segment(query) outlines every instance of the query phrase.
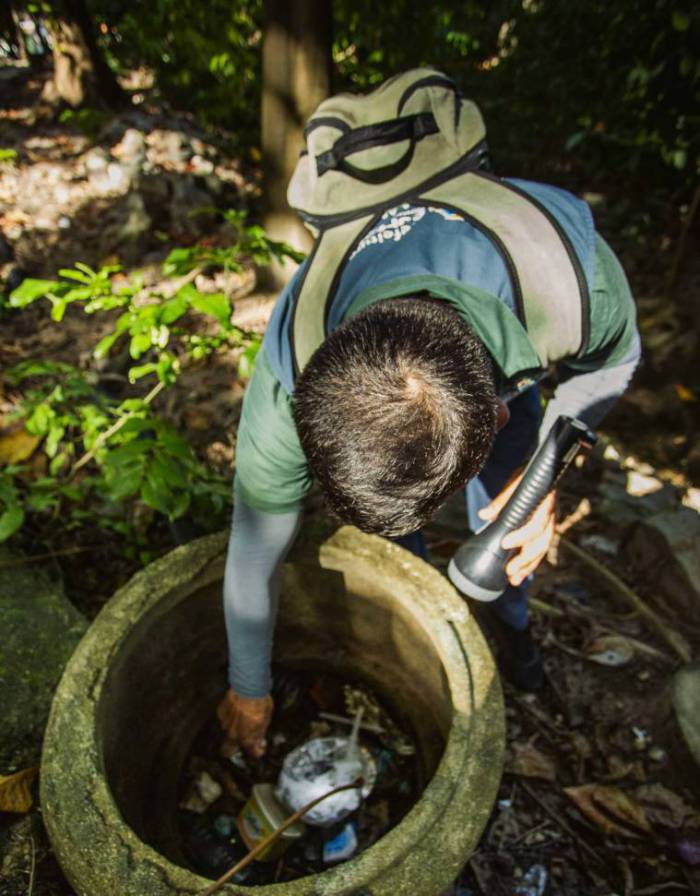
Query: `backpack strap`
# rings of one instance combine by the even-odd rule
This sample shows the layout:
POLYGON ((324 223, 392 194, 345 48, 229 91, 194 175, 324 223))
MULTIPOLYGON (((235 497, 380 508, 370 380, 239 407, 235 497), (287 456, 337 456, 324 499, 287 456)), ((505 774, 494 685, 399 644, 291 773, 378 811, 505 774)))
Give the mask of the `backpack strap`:
MULTIPOLYGON (((411 198, 417 202, 435 204, 457 212, 486 235, 502 257, 509 274, 518 316, 543 367, 561 358, 575 356, 583 350, 587 341, 589 292, 582 266, 567 234, 550 211, 522 190, 493 176, 475 171, 469 171, 411 198)), ((325 339, 328 310, 344 266, 357 244, 382 215, 383 209, 320 231, 294 298, 290 335, 295 377, 303 370, 316 349, 325 339)))
POLYGON ((585 273, 567 234, 551 213, 542 205, 517 187, 483 172, 469 171, 422 194, 421 199, 452 208, 488 235, 502 256, 510 275, 518 313, 543 367, 560 358, 578 355, 585 346, 588 320, 589 294, 585 273))
POLYGON ((307 262, 305 274, 297 289, 294 301, 290 331, 291 344, 295 378, 305 367, 315 350, 326 338, 326 323, 328 306, 337 285, 338 278, 350 253, 359 239, 370 229, 379 215, 372 214, 356 218, 323 231, 318 236, 307 262))

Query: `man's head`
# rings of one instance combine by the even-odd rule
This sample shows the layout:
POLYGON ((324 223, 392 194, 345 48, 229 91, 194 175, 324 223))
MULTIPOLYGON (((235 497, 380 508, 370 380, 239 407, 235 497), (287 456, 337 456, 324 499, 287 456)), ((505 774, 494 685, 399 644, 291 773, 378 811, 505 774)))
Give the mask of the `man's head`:
POLYGON ((336 516, 365 530, 391 536, 409 533, 423 525, 451 493, 480 471, 490 451, 496 429, 498 408, 491 364, 485 348, 465 321, 447 303, 418 296, 379 302, 337 328, 313 355, 298 381, 294 399, 294 416, 304 452, 336 516))

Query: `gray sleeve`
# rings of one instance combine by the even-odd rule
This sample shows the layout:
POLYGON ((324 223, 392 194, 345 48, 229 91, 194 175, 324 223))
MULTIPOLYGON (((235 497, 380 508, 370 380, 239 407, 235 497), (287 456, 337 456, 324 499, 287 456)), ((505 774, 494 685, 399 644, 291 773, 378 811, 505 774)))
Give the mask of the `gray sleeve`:
POLYGON ((626 389, 639 362, 641 354, 639 338, 636 334, 632 345, 623 360, 614 366, 601 368, 588 372, 575 374, 565 381, 560 383, 546 409, 539 432, 541 442, 558 416, 563 414, 581 419, 591 428, 595 428, 606 415, 626 389))
POLYGON ((298 531, 301 515, 299 511, 283 513, 267 513, 250 507, 238 498, 235 503, 224 578, 224 609, 229 652, 229 679, 231 687, 240 695, 248 697, 262 697, 269 693, 271 686, 270 664, 279 590, 279 569, 298 531))

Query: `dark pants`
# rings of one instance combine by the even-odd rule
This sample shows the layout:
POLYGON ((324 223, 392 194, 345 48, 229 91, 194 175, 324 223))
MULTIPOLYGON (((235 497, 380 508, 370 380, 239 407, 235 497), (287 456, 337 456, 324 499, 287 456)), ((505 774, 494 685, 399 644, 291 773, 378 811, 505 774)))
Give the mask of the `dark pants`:
MULTIPOLYGON (((474 531, 484 524, 476 513, 501 491, 515 472, 525 461, 531 453, 536 441, 542 414, 538 387, 533 386, 509 401, 510 420, 497 434, 490 456, 479 476, 469 482, 465 490, 470 528, 474 531)), ((524 629, 528 624, 527 580, 518 587, 509 586, 501 597, 488 606, 505 624, 519 630, 524 629)), ((427 559, 427 552, 422 531, 396 538, 396 542, 423 559, 427 559)))

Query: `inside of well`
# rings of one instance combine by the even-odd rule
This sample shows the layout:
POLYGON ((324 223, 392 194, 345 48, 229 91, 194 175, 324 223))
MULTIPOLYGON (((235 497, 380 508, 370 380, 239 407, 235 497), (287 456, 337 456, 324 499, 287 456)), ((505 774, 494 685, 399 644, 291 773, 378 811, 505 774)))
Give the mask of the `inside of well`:
MULTIPOLYGON (((285 759, 308 748, 321 749, 330 744, 348 744, 352 720, 361 711, 357 756, 369 785, 362 800, 356 794, 347 802, 354 810, 335 818, 337 804, 330 800, 325 811, 320 803, 316 810, 311 823, 295 829, 296 836, 271 849, 233 879, 235 883, 247 886, 291 881, 304 876, 319 873, 366 850, 400 822, 417 800, 425 785, 424 772, 410 723, 389 713, 385 704, 361 681, 349 681, 320 668, 279 666, 273 668, 275 711, 268 733, 268 749, 259 761, 241 754, 231 760, 220 757, 221 733, 216 719, 211 719, 198 735, 185 762, 179 788, 178 817, 182 852, 190 867, 205 877, 216 878, 230 868, 268 833, 269 813, 279 821, 319 792, 315 784, 296 804, 288 804, 279 790, 285 759), (260 792, 262 803, 253 796, 260 792)), ((323 776, 332 763, 314 762, 314 770, 323 776)), ((333 784, 322 784, 321 790, 329 791, 333 784)))
MULTIPOLYGON (((188 764, 197 741, 214 721, 216 706, 225 689, 227 658, 220 583, 189 593, 171 595, 138 621, 113 661, 99 706, 104 765, 111 792, 124 820, 140 838, 178 865, 193 866, 183 847, 183 831, 178 816, 188 764)), ((390 589, 371 584, 359 594, 348 591, 343 574, 314 566, 304 569, 297 565, 286 575, 275 636, 275 668, 302 675, 325 675, 370 690, 415 744, 413 791, 416 798, 434 772, 442 755, 452 713, 449 690, 438 652, 416 619, 393 597, 390 589)))

